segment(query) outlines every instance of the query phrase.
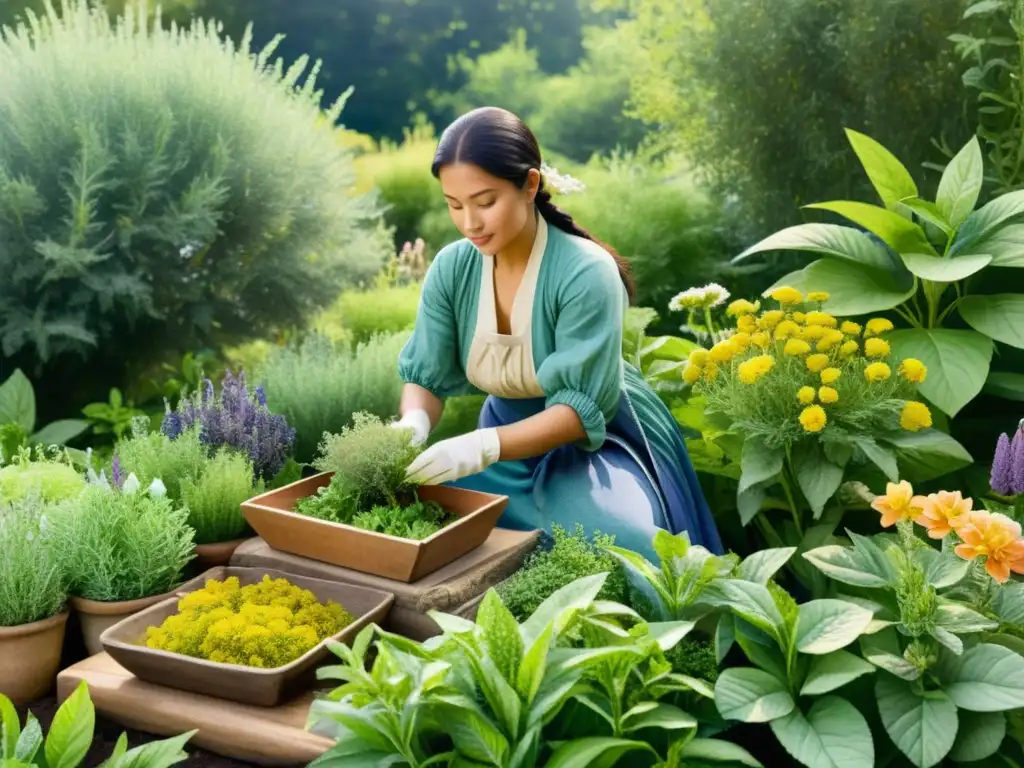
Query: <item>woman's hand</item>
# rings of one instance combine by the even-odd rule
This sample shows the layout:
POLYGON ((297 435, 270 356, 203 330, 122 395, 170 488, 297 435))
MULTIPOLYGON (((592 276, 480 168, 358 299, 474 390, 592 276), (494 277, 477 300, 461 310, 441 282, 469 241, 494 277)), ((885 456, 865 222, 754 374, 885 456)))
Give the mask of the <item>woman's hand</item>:
POLYGON ((441 441, 428 448, 418 456, 408 468, 406 474, 409 481, 421 485, 437 485, 456 480, 479 473, 498 460, 501 452, 501 445, 496 429, 479 429, 467 434, 441 441))

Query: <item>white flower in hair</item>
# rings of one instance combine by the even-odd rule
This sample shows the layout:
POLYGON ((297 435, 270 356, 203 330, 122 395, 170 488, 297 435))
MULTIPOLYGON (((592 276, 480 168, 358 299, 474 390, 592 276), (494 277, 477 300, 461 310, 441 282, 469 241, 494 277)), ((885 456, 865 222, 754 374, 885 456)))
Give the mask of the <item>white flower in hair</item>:
POLYGON ((548 165, 546 162, 542 162, 540 170, 546 186, 550 187, 553 191, 559 194, 566 195, 585 191, 586 187, 582 182, 569 175, 560 174, 556 169, 548 165))

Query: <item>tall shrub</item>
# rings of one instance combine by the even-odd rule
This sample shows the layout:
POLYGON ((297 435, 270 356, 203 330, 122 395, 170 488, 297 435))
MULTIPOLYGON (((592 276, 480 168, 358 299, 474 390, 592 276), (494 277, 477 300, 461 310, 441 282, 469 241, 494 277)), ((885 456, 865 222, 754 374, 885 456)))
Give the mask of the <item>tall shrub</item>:
POLYGON ((48 4, 45 15, 3 32, 0 52, 0 202, 0 354, 34 370, 50 390, 42 400, 68 407, 64 384, 74 370, 76 400, 102 393, 129 368, 166 354, 261 336, 303 321, 314 310, 329 303, 347 281, 375 272, 381 261, 373 202, 352 194, 354 174, 349 152, 336 141, 331 127, 343 106, 339 100, 323 115, 313 69, 304 58, 289 67, 273 59, 274 45, 253 52, 248 35, 236 44, 219 38, 216 26, 198 21, 188 30, 164 29, 146 8, 127 10, 114 21, 79 0, 65 0, 58 10, 48 4))

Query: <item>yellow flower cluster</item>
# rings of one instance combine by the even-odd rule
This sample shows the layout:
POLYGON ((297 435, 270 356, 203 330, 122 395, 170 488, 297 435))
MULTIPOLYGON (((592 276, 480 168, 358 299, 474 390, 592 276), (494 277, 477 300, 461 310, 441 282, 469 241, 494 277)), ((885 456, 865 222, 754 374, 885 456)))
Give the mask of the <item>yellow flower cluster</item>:
MULTIPOLYGON (((829 415, 824 406, 840 403, 845 377, 860 377, 871 386, 887 381, 894 375, 888 360, 892 352, 890 343, 881 337, 894 328, 886 318, 872 318, 862 325, 852 321, 841 321, 821 308, 830 296, 824 292, 803 293, 795 288, 784 286, 772 290, 769 295, 780 307, 761 312, 761 303, 738 299, 729 304, 725 314, 736 319, 736 329, 729 337, 717 343, 709 350, 697 350, 690 355, 682 377, 687 383, 701 387, 713 386, 720 376, 733 377, 744 385, 754 385, 772 372, 783 359, 796 358, 786 369, 797 363, 814 381, 800 385, 795 397, 804 407, 799 415, 799 422, 805 432, 818 433, 828 425, 829 415)), ((927 406, 917 401, 905 401, 900 420, 901 429, 915 431, 931 426, 932 420, 927 406)), ((920 385, 927 376, 926 366, 915 358, 906 358, 899 362, 896 374, 909 384, 920 385)))
POLYGON ((274 668, 283 666, 300 657, 325 639, 334 636, 355 619, 333 600, 321 605, 311 592, 293 585, 283 578, 274 580, 265 575, 260 583, 241 587, 238 577, 230 577, 224 581, 208 580, 203 589, 185 595, 178 601, 178 613, 169 617, 158 627, 149 627, 146 642, 147 647, 218 662, 260 668, 274 668))

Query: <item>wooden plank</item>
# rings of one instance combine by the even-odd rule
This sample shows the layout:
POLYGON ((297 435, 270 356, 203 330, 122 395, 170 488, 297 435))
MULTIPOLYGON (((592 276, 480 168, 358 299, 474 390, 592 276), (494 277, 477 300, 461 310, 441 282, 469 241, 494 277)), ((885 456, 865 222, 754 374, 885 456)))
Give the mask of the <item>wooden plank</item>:
POLYGON ((267 766, 305 765, 333 746, 332 740, 306 732, 305 724, 313 693, 308 693, 281 706, 270 708, 237 703, 148 683, 137 679, 104 652, 91 657, 62 671, 57 678, 57 700, 62 703, 83 679, 87 683, 96 711, 127 728, 163 736, 172 736, 198 728, 198 732, 188 744, 228 757, 267 766))

